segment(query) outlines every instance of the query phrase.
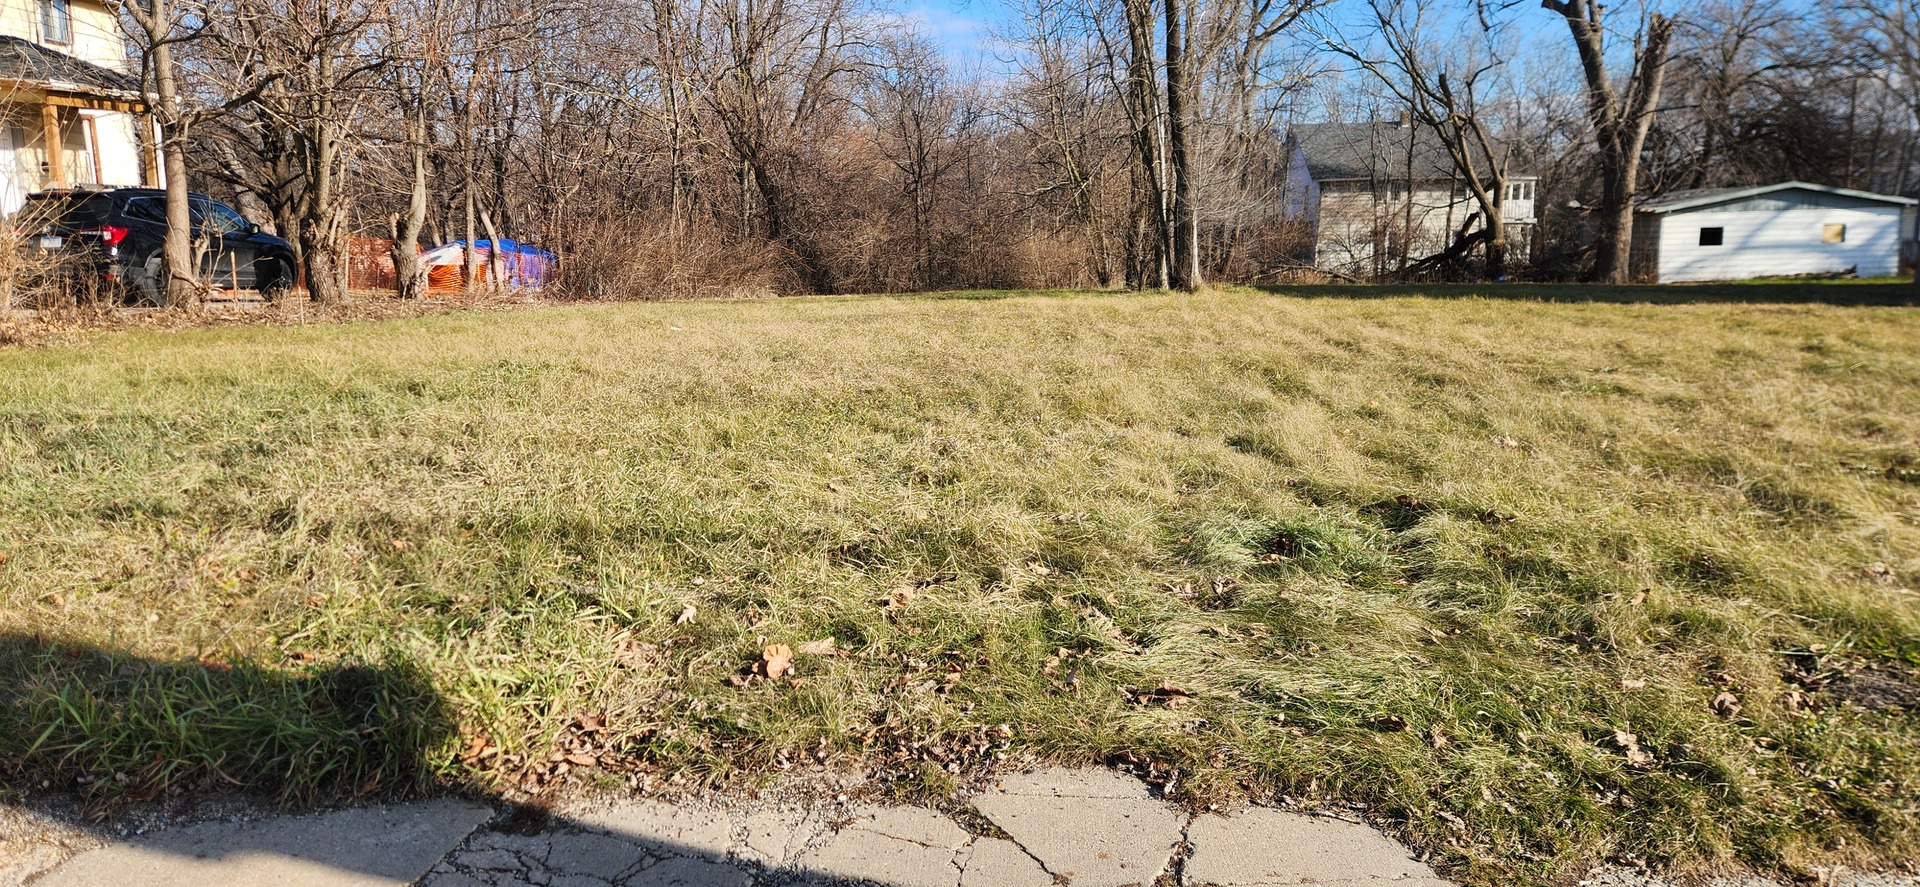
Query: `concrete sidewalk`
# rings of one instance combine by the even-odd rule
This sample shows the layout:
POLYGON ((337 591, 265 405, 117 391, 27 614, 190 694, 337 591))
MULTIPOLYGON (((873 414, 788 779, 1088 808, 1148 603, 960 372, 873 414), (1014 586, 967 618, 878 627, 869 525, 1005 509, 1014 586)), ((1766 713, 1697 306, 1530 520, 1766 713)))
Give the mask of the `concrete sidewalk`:
MULTIPOLYGON (((441 800, 387 808, 361 808, 314 815, 216 820, 115 840, 25 877, 32 887, 463 887, 769 887, 799 884, 864 884, 894 887, 1167 887, 1171 885, 1377 887, 1451 887, 1404 847, 1363 823, 1261 808, 1191 817, 1153 796, 1142 782, 1110 770, 1054 770, 1009 778, 970 799, 968 807, 953 816, 918 806, 877 806, 847 799, 808 803, 737 803, 726 806, 672 805, 654 801, 581 802, 529 823, 467 801, 441 800)), ((1821 879, 1829 887, 1920 887, 1920 878, 1833 871, 1821 879)), ((1590 873, 1581 887, 1672 887, 1644 873, 1615 868, 1590 873)), ((1708 887, 1780 887, 1772 882, 1745 878, 1708 887)))
POLYGON ((530 827, 510 831, 487 806, 454 800, 240 822, 207 822, 120 841, 78 855, 30 879, 32 887, 255 887, 365 887, 419 884, 434 887, 537 885, 544 887, 755 887, 759 885, 855 883, 911 887, 1118 887, 1122 885, 1353 885, 1390 881, 1409 887, 1446 887, 1447 883, 1400 845, 1364 824, 1262 809, 1192 817, 1152 796, 1139 780, 1105 770, 1056 770, 1010 778, 971 799, 971 812, 957 818, 922 807, 878 806, 852 801, 703 808, 648 801, 582 802, 530 827))

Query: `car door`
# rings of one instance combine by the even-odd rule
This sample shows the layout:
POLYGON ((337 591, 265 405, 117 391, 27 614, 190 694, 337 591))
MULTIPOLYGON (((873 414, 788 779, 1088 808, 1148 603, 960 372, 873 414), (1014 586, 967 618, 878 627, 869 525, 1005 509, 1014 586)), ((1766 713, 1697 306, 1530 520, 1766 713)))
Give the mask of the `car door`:
POLYGON ((257 287, 256 246, 252 241, 254 226, 235 210, 220 202, 195 196, 191 201, 197 237, 205 237, 207 247, 202 259, 202 272, 214 286, 224 289, 253 289, 257 287))

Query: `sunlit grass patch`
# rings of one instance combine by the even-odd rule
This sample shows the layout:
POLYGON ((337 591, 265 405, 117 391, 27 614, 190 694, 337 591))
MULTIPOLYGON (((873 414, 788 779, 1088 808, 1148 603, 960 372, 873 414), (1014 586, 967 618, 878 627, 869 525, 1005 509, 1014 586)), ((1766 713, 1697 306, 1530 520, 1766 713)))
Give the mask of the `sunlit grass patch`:
POLYGON ((1358 800, 1479 882, 1542 880, 1562 865, 1611 857, 1782 868, 1899 858, 1920 849, 1920 729, 1899 688, 1920 682, 1920 314, 1901 308, 1312 299, 1233 291, 1194 297, 1084 294, 602 306, 337 326, 114 334, 81 347, 0 352, 0 632, 19 641, 3 664, 25 690, 0 692, 0 772, 16 790, 58 777, 106 794, 223 781, 304 797, 437 783, 530 791, 749 778, 814 762, 875 767, 904 792, 946 791, 1013 755, 1133 764, 1195 801, 1268 794, 1358 800), (431 716, 346 719, 313 710, 328 675, 373 667, 431 716), (792 650, 792 672, 766 676, 771 645, 792 650), (128 718, 184 702, 185 717, 128 718), (105 708, 61 705, 93 689, 105 708), (346 758, 340 779, 310 762, 346 758))

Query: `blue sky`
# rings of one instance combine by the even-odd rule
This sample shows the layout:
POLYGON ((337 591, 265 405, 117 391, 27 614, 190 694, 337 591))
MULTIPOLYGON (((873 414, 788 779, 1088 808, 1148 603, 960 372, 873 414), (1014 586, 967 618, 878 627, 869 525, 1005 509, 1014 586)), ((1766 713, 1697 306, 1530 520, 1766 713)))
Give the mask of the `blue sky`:
POLYGON ((999 0, 913 0, 904 6, 905 14, 918 22, 923 35, 944 47, 950 64, 961 67, 977 64, 993 68, 990 52, 990 28, 1005 20, 1007 7, 999 0))
MULTIPOLYGON (((992 59, 991 29, 1004 23, 1008 17, 1008 7, 1005 0, 903 0, 901 8, 907 16, 917 21, 924 35, 944 47, 950 63, 958 67, 978 65, 991 70, 999 66, 992 59)), ((1550 14, 1538 9, 1537 2, 1523 2, 1507 16, 1518 16, 1520 21, 1537 19, 1542 26, 1552 28, 1547 34, 1548 39, 1565 40, 1564 26, 1556 26, 1550 14)), ((1783 0, 1782 5, 1786 10, 1806 10, 1810 15, 1814 7, 1811 0, 1783 0)), ((1463 13, 1472 8, 1469 0, 1433 0, 1443 7, 1451 5, 1463 13)), ((1683 11, 1690 3, 1658 3, 1654 3, 1683 11)), ((1629 4, 1615 3, 1623 13, 1629 4)))

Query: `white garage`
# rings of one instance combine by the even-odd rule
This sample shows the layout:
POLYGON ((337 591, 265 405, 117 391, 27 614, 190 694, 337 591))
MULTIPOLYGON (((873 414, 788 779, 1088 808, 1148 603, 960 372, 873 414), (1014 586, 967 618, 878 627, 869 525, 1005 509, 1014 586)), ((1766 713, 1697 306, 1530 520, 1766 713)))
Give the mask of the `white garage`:
POLYGON ((1636 277, 1659 283, 1748 279, 1759 277, 1854 273, 1860 277, 1886 277, 1898 274, 1903 215, 1920 200, 1796 182, 1768 186, 1679 192, 1639 206, 1633 234, 1633 260, 1636 277))

